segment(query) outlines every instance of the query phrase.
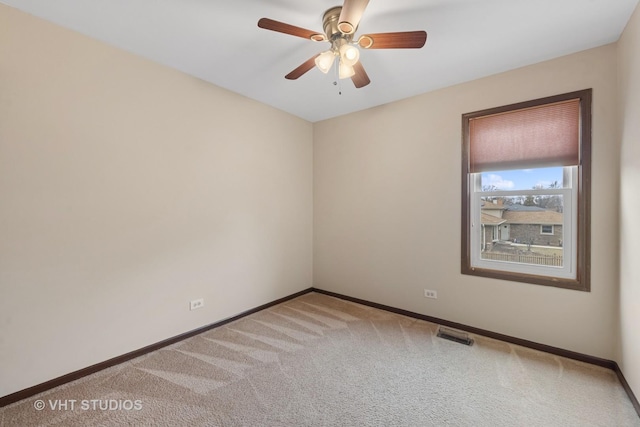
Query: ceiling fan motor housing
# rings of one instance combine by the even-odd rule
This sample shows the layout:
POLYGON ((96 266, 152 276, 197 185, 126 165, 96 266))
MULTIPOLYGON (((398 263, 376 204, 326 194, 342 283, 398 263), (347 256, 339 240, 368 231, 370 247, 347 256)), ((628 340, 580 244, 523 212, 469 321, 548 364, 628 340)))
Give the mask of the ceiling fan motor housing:
POLYGON ((327 10, 323 16, 323 28, 327 38, 327 40, 331 42, 333 48, 339 49, 344 44, 353 42, 353 32, 350 34, 346 34, 341 31, 338 26, 339 22, 339 19, 342 9, 341 5, 327 10))

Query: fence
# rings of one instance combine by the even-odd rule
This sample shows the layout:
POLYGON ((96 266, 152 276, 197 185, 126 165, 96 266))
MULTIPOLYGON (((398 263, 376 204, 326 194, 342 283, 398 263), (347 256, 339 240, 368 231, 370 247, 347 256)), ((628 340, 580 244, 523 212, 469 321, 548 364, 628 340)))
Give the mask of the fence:
POLYGON ((527 254, 513 254, 494 252, 482 252, 481 257, 483 259, 503 261, 540 265, 551 266, 563 266, 563 257, 558 255, 549 255, 527 254))

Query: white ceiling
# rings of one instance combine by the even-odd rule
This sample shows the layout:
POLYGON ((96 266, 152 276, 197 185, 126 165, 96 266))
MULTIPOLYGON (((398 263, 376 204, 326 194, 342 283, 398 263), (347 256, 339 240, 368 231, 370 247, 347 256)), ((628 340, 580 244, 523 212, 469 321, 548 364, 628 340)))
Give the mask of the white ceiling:
POLYGON ((429 36, 423 49, 371 50, 361 52, 361 60, 372 82, 364 88, 355 89, 350 79, 340 81, 339 86, 334 86, 335 76, 323 74, 315 68, 295 81, 285 80, 283 76, 329 45, 258 28, 257 21, 265 17, 322 33, 322 16, 325 9, 342 4, 340 0, 0 0, 8 5, 210 82, 313 122, 383 104, 451 85, 613 42, 618 39, 639 0, 371 0, 365 12, 356 35, 379 32, 426 30, 429 36))

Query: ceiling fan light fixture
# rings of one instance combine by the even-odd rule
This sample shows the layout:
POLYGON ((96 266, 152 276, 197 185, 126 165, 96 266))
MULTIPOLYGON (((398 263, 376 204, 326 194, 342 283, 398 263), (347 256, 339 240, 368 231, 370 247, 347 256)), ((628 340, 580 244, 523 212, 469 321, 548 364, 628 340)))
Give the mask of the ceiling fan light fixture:
POLYGON ((357 31, 363 14, 370 0, 344 0, 343 6, 335 6, 325 11, 322 17, 323 30, 324 34, 267 18, 258 19, 258 27, 268 30, 303 38, 317 42, 327 42, 331 45, 330 50, 317 54, 308 59, 284 77, 289 80, 295 80, 314 68, 318 68, 326 75, 333 67, 339 79, 351 78, 356 88, 366 87, 371 82, 360 60, 360 49, 415 49, 424 47, 427 37, 426 31, 412 31, 377 33, 365 34, 356 39, 355 35, 357 31))
POLYGON ((335 53, 331 50, 326 50, 328 51, 323 52, 315 58, 315 64, 319 70, 326 74, 332 67, 336 57, 335 53))
POLYGON ((344 79, 349 78, 355 75, 355 70, 353 66, 346 64, 342 61, 340 61, 339 68, 339 77, 340 79, 344 79))
POLYGON ((340 56, 341 62, 351 67, 357 63, 359 59, 360 53, 357 47, 349 44, 343 44, 339 49, 340 56))

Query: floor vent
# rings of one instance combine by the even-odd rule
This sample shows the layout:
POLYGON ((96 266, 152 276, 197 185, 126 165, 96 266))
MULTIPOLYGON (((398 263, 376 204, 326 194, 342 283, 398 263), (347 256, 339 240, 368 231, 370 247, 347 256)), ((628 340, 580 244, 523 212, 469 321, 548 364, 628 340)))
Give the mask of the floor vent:
POLYGON ((473 339, 469 337, 467 333, 460 331, 440 326, 437 333, 437 336, 446 339, 463 344, 470 346, 473 345, 473 339))

